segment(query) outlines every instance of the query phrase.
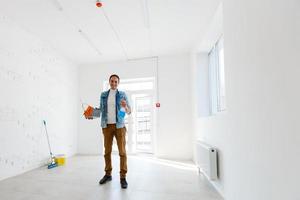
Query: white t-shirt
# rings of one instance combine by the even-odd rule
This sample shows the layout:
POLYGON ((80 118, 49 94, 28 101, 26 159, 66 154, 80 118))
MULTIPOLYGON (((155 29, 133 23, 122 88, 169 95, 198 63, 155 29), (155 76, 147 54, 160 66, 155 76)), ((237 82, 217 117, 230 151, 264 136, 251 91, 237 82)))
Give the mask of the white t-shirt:
POLYGON ((114 90, 110 89, 108 98, 107 103, 107 123, 110 124, 115 124, 116 122, 116 94, 117 90, 114 90))

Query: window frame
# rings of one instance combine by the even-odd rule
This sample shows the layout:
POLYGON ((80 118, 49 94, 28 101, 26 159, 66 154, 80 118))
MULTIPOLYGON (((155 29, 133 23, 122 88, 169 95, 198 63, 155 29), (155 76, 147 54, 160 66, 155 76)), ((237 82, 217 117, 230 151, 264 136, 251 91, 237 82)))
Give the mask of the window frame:
POLYGON ((224 55, 224 43, 223 34, 217 41, 208 54, 209 81, 209 85, 210 107, 210 113, 212 114, 216 114, 221 112, 226 111, 226 99, 225 76, 224 55), (220 55, 221 51, 223 53, 222 58, 223 56, 223 61, 221 61, 223 66, 220 66, 220 55), (220 69, 221 70, 223 70, 223 77, 221 77, 220 69), (223 83, 221 82, 222 80, 220 79, 223 79, 223 83), (223 95, 220 93, 224 93, 223 95), (222 67, 223 69, 220 68, 222 67))

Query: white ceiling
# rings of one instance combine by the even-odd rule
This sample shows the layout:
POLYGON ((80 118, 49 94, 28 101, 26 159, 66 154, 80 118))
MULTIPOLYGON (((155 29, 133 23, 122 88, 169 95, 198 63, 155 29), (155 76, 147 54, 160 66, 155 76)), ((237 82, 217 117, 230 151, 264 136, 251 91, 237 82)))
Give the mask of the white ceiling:
POLYGON ((103 0, 103 7, 98 9, 95 5, 96 0, 24 0, 20 1, 0 0, 0 12, 5 14, 15 22, 40 38, 48 42, 56 49, 67 58, 78 64, 99 62, 137 58, 160 55, 173 54, 190 51, 199 42, 204 35, 208 27, 210 21, 221 0, 112 0, 103 0), (82 30, 82 34, 78 31, 82 30))

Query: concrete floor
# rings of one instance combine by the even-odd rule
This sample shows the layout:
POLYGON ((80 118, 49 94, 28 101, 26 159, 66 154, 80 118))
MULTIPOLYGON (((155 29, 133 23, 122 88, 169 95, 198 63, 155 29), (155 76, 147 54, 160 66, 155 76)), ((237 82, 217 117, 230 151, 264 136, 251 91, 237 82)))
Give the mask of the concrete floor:
POLYGON ((195 166, 189 163, 182 163, 171 161, 161 160, 149 157, 133 156, 129 156, 128 161, 128 175, 127 179, 129 184, 128 189, 125 190, 120 188, 119 179, 119 159, 117 155, 113 155, 113 164, 114 168, 112 181, 104 185, 98 185, 98 181, 103 175, 103 158, 98 156, 76 156, 68 159, 67 165, 49 170, 44 167, 29 172, 0 182, 0 200, 51 200, 55 199, 68 200, 200 200, 220 200, 222 199, 202 176, 197 175, 197 170, 195 166))

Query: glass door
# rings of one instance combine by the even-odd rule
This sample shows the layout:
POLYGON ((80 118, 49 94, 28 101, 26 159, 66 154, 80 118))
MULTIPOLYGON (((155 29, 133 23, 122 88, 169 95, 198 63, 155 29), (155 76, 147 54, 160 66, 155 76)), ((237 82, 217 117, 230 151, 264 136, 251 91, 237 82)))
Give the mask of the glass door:
POLYGON ((135 114, 134 118, 135 130, 136 135, 135 133, 136 152, 151 153, 153 152, 153 147, 152 132, 153 122, 152 118, 153 110, 152 105, 153 97, 149 95, 145 95, 145 96, 142 95, 140 96, 135 97, 135 114))

